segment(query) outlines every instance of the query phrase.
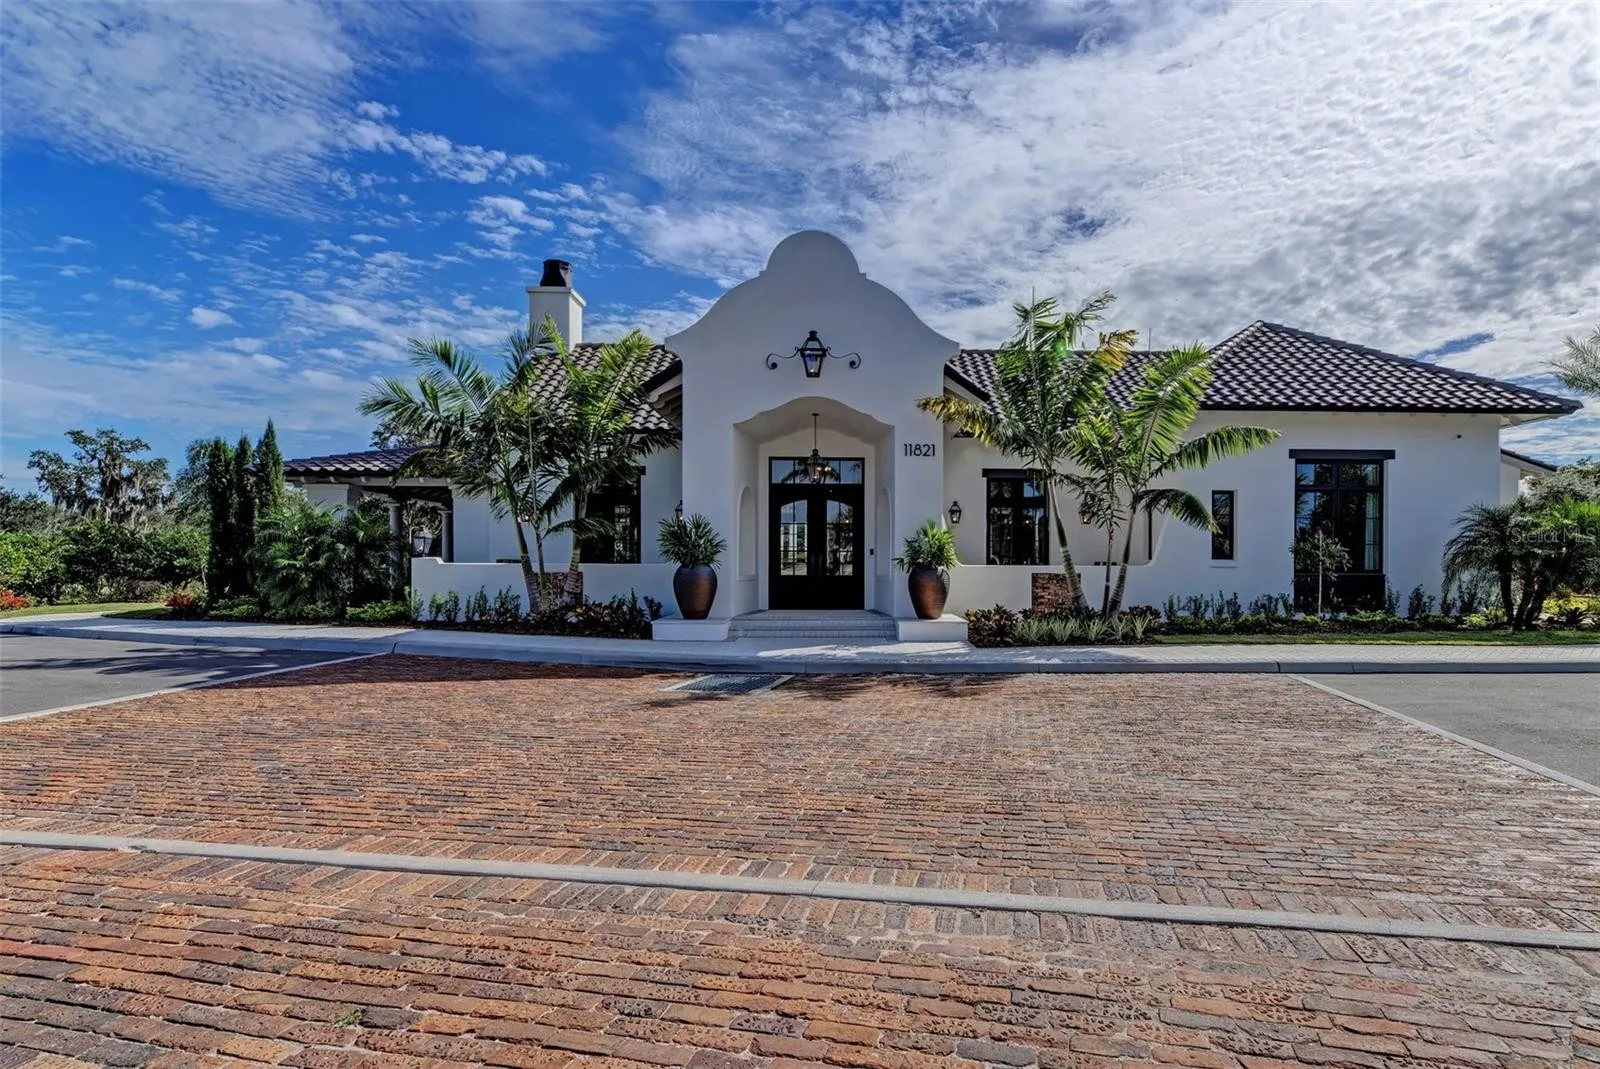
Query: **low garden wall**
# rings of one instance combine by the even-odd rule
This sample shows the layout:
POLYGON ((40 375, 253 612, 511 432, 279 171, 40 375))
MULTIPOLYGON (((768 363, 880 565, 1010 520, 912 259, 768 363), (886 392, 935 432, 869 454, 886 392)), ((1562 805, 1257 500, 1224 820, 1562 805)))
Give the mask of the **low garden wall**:
MULTIPOLYGON (((411 560, 411 586, 425 614, 433 597, 454 591, 463 602, 481 589, 491 598, 501 590, 509 588, 517 598, 520 611, 528 611, 525 584, 520 566, 514 563, 448 563, 439 558, 419 557, 411 560)), ((641 600, 651 596, 673 611, 672 576, 676 566, 669 564, 619 565, 610 564, 585 564, 580 566, 583 576, 583 593, 588 599, 602 601, 635 593, 641 600)), ((547 573, 559 581, 563 571, 547 564, 547 573)))

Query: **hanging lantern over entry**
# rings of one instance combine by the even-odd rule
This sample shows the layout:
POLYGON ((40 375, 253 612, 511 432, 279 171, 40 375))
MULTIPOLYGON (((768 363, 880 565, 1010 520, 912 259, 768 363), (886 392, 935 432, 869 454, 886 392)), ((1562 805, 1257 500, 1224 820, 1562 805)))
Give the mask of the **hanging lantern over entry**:
POLYGON ((815 484, 822 482, 829 472, 829 467, 821 455, 818 446, 818 413, 813 412, 813 448, 806 462, 806 471, 809 482, 815 484))

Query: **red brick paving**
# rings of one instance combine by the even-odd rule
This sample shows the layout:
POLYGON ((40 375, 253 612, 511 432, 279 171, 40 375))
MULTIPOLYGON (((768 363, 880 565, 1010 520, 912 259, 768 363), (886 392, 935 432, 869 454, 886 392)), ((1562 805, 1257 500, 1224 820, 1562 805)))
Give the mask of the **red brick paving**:
POLYGON ((7 826, 310 846, 900 882, 1117 899, 1399 916, 1470 923, 1600 930, 1600 800, 1280 677, 1148 675, 797 680, 769 694, 716 701, 662 691, 675 676, 389 657, 7 725, 0 755, 0 822, 7 826))
MULTIPOLYGON (((1281 678, 1150 676, 798 681, 767 695, 719 701, 664 693, 662 675, 386 658, 0 727, 0 824, 63 830, 679 868, 1534 926, 1600 928, 1600 801, 1281 678)), ((82 1065, 570 1066, 792 1069, 806 1064, 901 1069, 1102 1066, 1567 1066, 1600 1060, 1600 956, 1483 945, 775 897, 368 872, 212 859, 0 849, 0 1069, 79 1069, 82 1065)))
POLYGON ((383 1065, 794 1067, 802 1064, 905 1069, 976 1069, 979 1064, 1025 1066, 1179 1065, 1264 1068, 1290 1065, 1559 1067, 1600 1055, 1600 956, 1452 943, 957 911, 855 903, 341 871, 150 856, 9 850, 0 895, 0 1044, 89 1064, 358 1066, 383 1065))

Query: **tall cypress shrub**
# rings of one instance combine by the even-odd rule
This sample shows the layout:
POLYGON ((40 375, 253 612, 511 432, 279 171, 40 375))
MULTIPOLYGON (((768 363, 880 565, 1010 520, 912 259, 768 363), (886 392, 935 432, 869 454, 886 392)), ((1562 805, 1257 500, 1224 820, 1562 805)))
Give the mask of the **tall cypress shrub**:
POLYGON ((255 472, 253 466, 253 449, 248 436, 242 435, 233 451, 230 477, 232 513, 230 538, 232 551, 230 563, 230 590, 236 595, 250 594, 254 589, 253 576, 255 520, 255 472))
POLYGON ((284 491, 284 461, 278 446, 273 422, 270 418, 256 448, 254 509, 257 520, 267 515, 281 504, 284 491))
POLYGON ((218 436, 210 443, 206 456, 206 496, 209 516, 208 521, 209 544, 205 575, 205 581, 209 598, 214 601, 231 594, 230 560, 235 559, 232 534, 234 512, 232 486, 233 460, 229 446, 218 436))

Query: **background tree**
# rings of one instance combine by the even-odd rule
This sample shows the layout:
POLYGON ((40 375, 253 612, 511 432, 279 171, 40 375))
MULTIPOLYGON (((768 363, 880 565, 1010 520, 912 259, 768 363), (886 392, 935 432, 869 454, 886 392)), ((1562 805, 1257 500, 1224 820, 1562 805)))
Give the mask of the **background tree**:
POLYGON ((163 508, 168 492, 167 461, 163 458, 141 458, 136 455, 148 451, 148 443, 136 437, 124 437, 112 429, 101 429, 91 434, 77 428, 66 433, 75 448, 70 459, 50 450, 31 452, 28 466, 36 471, 38 484, 56 507, 76 516, 102 520, 139 529, 147 528, 163 508))
POLYGON ((1586 459, 1560 466, 1556 471, 1534 477, 1527 497, 1535 505, 1545 504, 1566 497, 1600 504, 1600 463, 1591 459, 1586 459))
POLYGON ((1552 362, 1557 377, 1562 384, 1575 391, 1593 397, 1600 398, 1600 326, 1597 326, 1585 340, 1570 336, 1564 339, 1566 354, 1552 362))
POLYGON ((1109 378, 1127 362, 1136 336, 1131 330, 1100 333, 1093 350, 1078 351, 1090 327, 1101 320, 1115 298, 1104 291, 1070 312, 1060 312, 1053 297, 1013 306, 1018 329, 996 355, 997 380, 992 399, 995 408, 947 393, 918 400, 918 407, 965 431, 989 447, 1022 461, 1045 486, 1047 513, 1055 529, 1063 574, 1075 611, 1086 611, 1087 603, 1071 553, 1061 508, 1062 492, 1073 451, 1074 428, 1082 417, 1099 409, 1109 378))
POLYGON ((574 603, 581 600, 581 549, 584 538, 615 536, 609 522, 587 516, 588 496, 607 487, 635 480, 640 463, 650 454, 675 444, 676 433, 665 429, 641 429, 636 426, 639 411, 649 403, 644 389, 654 369, 652 358, 653 342, 639 330, 601 348, 597 361, 586 365, 576 360, 562 342, 551 319, 543 326, 544 340, 562 366, 561 394, 555 409, 555 435, 559 443, 560 475, 545 506, 550 534, 565 530, 573 536, 564 597, 574 603), (567 518, 555 520, 563 512, 567 518))
POLYGON ((208 525, 210 516, 209 462, 213 440, 208 438, 198 438, 190 441, 185 450, 184 463, 174 478, 168 512, 176 522, 208 525))
POLYGON ((414 386, 393 377, 381 380, 362 400, 360 409, 418 446, 400 467, 400 475, 426 474, 450 479, 463 493, 486 498, 495 516, 512 518, 530 611, 538 611, 547 585, 543 545, 549 497, 555 485, 560 457, 554 434, 555 413, 532 388, 541 378, 545 356, 526 332, 516 332, 502 346, 502 368, 497 372, 488 371, 448 339, 410 340, 411 362, 418 375, 414 386), (530 529, 535 540, 531 551, 527 540, 530 529))
POLYGON ((33 493, 24 495, 6 488, 0 488, 0 532, 33 533, 46 531, 55 524, 58 514, 57 509, 44 499, 33 493))

